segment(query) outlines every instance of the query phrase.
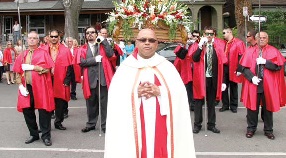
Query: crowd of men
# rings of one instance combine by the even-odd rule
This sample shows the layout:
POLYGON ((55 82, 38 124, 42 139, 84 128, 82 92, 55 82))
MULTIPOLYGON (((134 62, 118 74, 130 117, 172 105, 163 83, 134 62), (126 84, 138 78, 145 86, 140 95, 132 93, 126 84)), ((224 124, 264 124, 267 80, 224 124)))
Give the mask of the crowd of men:
POLYGON ((99 119, 101 132, 106 133, 106 153, 112 157, 114 153, 125 155, 139 154, 138 148, 142 149, 141 155, 153 155, 158 156, 181 153, 195 156, 185 148, 173 148, 170 143, 181 144, 178 140, 172 138, 179 133, 189 136, 189 144, 184 141, 187 146, 193 148, 193 142, 192 133, 198 134, 202 128, 203 116, 203 104, 207 105, 207 130, 217 133, 221 133, 216 124, 216 116, 215 107, 218 101, 222 101, 222 106, 218 112, 224 112, 229 110, 233 113, 237 113, 238 101, 238 84, 242 83, 242 88, 240 100, 247 109, 247 124, 246 137, 251 139, 257 130, 258 114, 261 106, 261 116, 264 122, 264 135, 271 140, 275 139, 273 132, 273 112, 277 112, 286 102, 284 72, 284 66, 285 60, 277 49, 268 44, 268 36, 266 32, 248 31, 246 38, 248 48, 241 39, 235 38, 231 28, 223 29, 223 39, 216 38, 217 32, 213 27, 206 27, 202 32, 195 30, 189 34, 189 39, 186 44, 180 44, 174 51, 177 57, 173 66, 163 58, 159 57, 155 52, 158 46, 158 42, 155 32, 149 29, 144 29, 140 31, 136 40, 136 48, 120 66, 120 56, 124 56, 124 51, 121 46, 108 39, 107 29, 103 28, 98 33, 94 27, 86 27, 85 32, 86 43, 79 47, 73 37, 66 37, 64 45, 60 41, 60 32, 52 29, 45 38, 45 42, 39 45, 39 36, 37 32, 33 31, 29 33, 27 38, 28 48, 16 56, 11 52, 5 53, 1 63, 16 74, 15 81, 19 86, 17 110, 23 113, 30 135, 24 143, 28 144, 40 139, 39 132, 43 143, 47 146, 52 145, 51 136, 51 120, 54 113, 54 127, 59 130, 67 130, 63 123, 68 114, 68 104, 70 99, 77 100, 76 93, 77 82, 81 84, 86 102, 87 118, 86 126, 80 130, 85 133, 95 129, 99 119), (122 142, 118 137, 118 133, 114 133, 120 124, 126 131, 121 135, 134 133, 135 138, 131 137, 124 145, 133 148, 129 143, 136 141, 134 151, 125 152, 119 147, 122 142), (190 111, 194 111, 194 124, 191 128, 190 111), (35 112, 36 108, 39 112, 39 128, 37 123, 35 112), (179 82, 173 85, 174 77, 179 82), (115 114, 122 109, 121 116, 115 114), (13 66, 11 60, 15 60, 13 66), (127 123, 123 125, 119 122, 127 123), (171 133, 171 137, 166 133, 171 133))

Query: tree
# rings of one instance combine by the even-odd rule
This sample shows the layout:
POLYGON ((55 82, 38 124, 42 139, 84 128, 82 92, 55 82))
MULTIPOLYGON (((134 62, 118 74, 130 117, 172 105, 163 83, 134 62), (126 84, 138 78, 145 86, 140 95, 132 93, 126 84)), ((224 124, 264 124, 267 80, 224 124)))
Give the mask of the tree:
MULTIPOLYGON (((237 30, 237 37, 243 40, 245 40, 245 17, 243 15, 243 7, 248 7, 248 14, 251 15, 252 15, 252 0, 234 0, 235 4, 235 15, 237 30)), ((247 25, 247 30, 249 30, 253 28, 253 24, 247 21, 246 23, 247 25)))
POLYGON ((62 3, 64 7, 65 13, 65 37, 72 37, 78 40, 79 39, 78 34, 78 24, 80 11, 82 7, 84 0, 62 0, 62 3))

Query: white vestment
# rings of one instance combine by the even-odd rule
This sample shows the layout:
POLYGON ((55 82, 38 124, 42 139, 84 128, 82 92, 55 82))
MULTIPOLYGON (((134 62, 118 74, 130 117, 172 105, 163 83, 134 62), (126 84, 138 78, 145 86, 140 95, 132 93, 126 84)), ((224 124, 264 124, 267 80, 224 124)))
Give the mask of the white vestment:
POLYGON ((171 158, 172 153, 175 158, 196 158, 193 139, 192 126, 186 90, 184 85, 177 71, 173 65, 163 57, 156 54, 151 58, 143 61, 138 54, 138 61, 132 54, 122 63, 114 75, 109 88, 107 116, 105 143, 105 158, 136 158, 136 140, 139 147, 139 158, 140 158, 142 146, 141 133, 140 111, 139 109, 142 101, 144 110, 146 135, 147 153, 148 158, 153 158, 154 148, 155 127, 156 99, 155 97, 147 99, 138 97, 137 88, 140 82, 148 81, 154 84, 154 74, 158 78, 161 85, 160 88, 161 95, 157 97, 160 105, 160 115, 167 115, 166 121, 167 131, 168 131, 167 142, 168 157, 171 158), (136 118, 133 116, 134 110, 132 113, 132 101, 134 99, 136 118), (133 117, 135 118, 137 126, 137 131, 134 127, 133 117), (136 81, 136 76, 139 69, 141 70, 137 80, 136 81), (172 111, 170 109, 170 102, 171 100, 172 107, 172 111), (168 96, 168 88, 170 93, 170 99, 168 96), (154 68, 152 67, 157 67, 159 73, 154 68), (132 92, 134 84, 135 86, 134 91, 132 92), (173 125, 173 129, 171 126, 171 121, 173 125), (173 141, 173 151, 172 148, 172 143, 173 141), (164 80, 165 80, 167 85, 166 86, 164 80), (169 116, 172 113, 172 117, 169 116), (134 95, 132 99, 132 94, 134 95))

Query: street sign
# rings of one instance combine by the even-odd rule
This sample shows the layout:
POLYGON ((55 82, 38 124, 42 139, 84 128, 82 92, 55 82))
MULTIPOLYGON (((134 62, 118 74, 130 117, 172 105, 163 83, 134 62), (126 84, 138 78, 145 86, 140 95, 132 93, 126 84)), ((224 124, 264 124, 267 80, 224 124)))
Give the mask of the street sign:
POLYGON ((267 18, 264 16, 254 15, 253 14, 250 18, 251 21, 255 22, 259 22, 259 18, 260 20, 260 22, 266 22, 267 18))
POLYGON ((248 7, 243 7, 243 16, 246 17, 248 16, 248 7))

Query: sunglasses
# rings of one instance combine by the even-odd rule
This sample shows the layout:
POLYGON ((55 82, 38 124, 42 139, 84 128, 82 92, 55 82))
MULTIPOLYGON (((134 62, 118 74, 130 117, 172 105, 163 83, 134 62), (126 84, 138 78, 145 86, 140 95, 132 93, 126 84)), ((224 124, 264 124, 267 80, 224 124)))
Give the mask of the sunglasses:
POLYGON ((215 34, 213 33, 205 33, 206 36, 213 36, 215 34))
POLYGON ((226 34, 226 32, 223 32, 223 34, 226 34))
POLYGON ((143 43, 145 43, 147 41, 150 43, 155 43, 157 40, 153 38, 142 38, 138 39, 135 39, 143 43))
POLYGON ((198 38, 199 38, 199 36, 193 35, 191 36, 198 38))
POLYGON ((252 36, 246 36, 248 38, 252 36))
POLYGON ((94 31, 87 31, 86 34, 94 34, 96 32, 94 31))
POLYGON ((58 38, 59 36, 58 35, 54 36, 50 35, 50 38, 58 38))

